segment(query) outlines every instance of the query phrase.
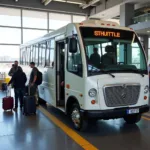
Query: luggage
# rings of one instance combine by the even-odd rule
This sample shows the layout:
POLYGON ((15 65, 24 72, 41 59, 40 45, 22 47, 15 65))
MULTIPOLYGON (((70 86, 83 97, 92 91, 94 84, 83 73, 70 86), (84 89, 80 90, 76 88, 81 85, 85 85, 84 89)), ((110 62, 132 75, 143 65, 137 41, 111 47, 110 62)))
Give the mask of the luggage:
MULTIPOLYGON (((14 101, 13 97, 10 96, 12 95, 8 96, 8 91, 10 93, 9 89, 6 93, 6 98, 5 96, 2 100, 3 105, 2 106, 4 110, 11 110, 12 111, 14 105, 14 101)), ((10 88, 10 90, 11 90, 11 89, 10 88)))
MULTIPOLYGON (((30 96, 30 90, 29 91, 29 95, 28 93, 25 97, 24 95, 23 104, 24 102, 23 109, 23 115, 37 114, 36 113, 36 100, 35 96, 30 96)), ((29 89, 31 88, 27 88, 29 89)))
POLYGON ((7 83, 2 83, 2 89, 3 93, 5 91, 7 91, 7 83))
POLYGON ((42 75, 43 76, 41 72, 38 70, 37 75, 37 79, 35 83, 37 85, 43 84, 42 83, 42 77, 43 79, 42 75))
POLYGON ((36 88, 34 87, 26 86, 25 89, 25 94, 27 95, 34 96, 36 91, 36 88), (29 92, 29 87, 30 89, 30 95, 29 92))

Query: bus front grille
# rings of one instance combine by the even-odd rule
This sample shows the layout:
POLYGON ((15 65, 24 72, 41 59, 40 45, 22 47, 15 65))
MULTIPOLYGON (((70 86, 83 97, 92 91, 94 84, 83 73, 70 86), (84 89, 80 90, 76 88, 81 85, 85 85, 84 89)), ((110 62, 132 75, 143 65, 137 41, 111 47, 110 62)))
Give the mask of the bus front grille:
POLYGON ((140 90, 140 85, 138 84, 124 84, 120 85, 115 85, 105 86, 103 90, 104 91, 104 95, 105 101, 107 107, 113 107, 122 106, 135 105, 137 102, 139 98, 140 90))

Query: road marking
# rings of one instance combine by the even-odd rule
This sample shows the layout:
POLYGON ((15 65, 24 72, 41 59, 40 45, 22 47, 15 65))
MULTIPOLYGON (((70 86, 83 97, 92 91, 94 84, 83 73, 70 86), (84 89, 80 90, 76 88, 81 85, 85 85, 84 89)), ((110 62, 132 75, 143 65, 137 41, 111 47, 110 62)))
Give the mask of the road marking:
POLYGON ((54 116, 51 114, 46 110, 40 106, 39 107, 38 109, 54 123, 59 127, 73 140, 84 149, 87 150, 98 150, 98 148, 97 148, 93 145, 90 143, 85 139, 78 134, 73 130, 66 125, 54 116))
POLYGON ((142 115, 142 119, 147 120, 149 120, 150 122, 150 118, 143 116, 142 115))

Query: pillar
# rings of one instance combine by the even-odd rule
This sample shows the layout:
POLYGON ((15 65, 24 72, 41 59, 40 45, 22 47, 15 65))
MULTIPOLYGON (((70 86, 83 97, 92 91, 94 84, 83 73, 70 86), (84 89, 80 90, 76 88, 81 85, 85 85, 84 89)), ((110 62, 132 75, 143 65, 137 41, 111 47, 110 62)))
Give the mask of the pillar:
POLYGON ((132 22, 134 15, 134 4, 131 4, 127 3, 120 6, 120 25, 122 26, 126 26, 126 27, 132 24, 133 24, 133 20, 132 22))
MULTIPOLYGON (((146 54, 147 60, 148 58, 148 52, 149 45, 148 41, 149 43, 149 39, 148 35, 140 35, 140 40, 144 48, 146 54)), ((150 59, 149 62, 150 64, 150 59)))

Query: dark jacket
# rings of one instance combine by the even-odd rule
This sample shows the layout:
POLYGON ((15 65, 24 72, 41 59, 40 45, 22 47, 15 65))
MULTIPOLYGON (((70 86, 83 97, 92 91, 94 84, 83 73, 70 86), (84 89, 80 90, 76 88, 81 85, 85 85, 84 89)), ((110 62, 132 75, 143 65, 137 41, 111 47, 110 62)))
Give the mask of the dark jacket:
POLYGON ((10 81, 8 84, 11 84, 13 81, 14 88, 25 88, 25 84, 27 80, 25 73, 23 72, 19 69, 19 70, 15 72, 10 81))

